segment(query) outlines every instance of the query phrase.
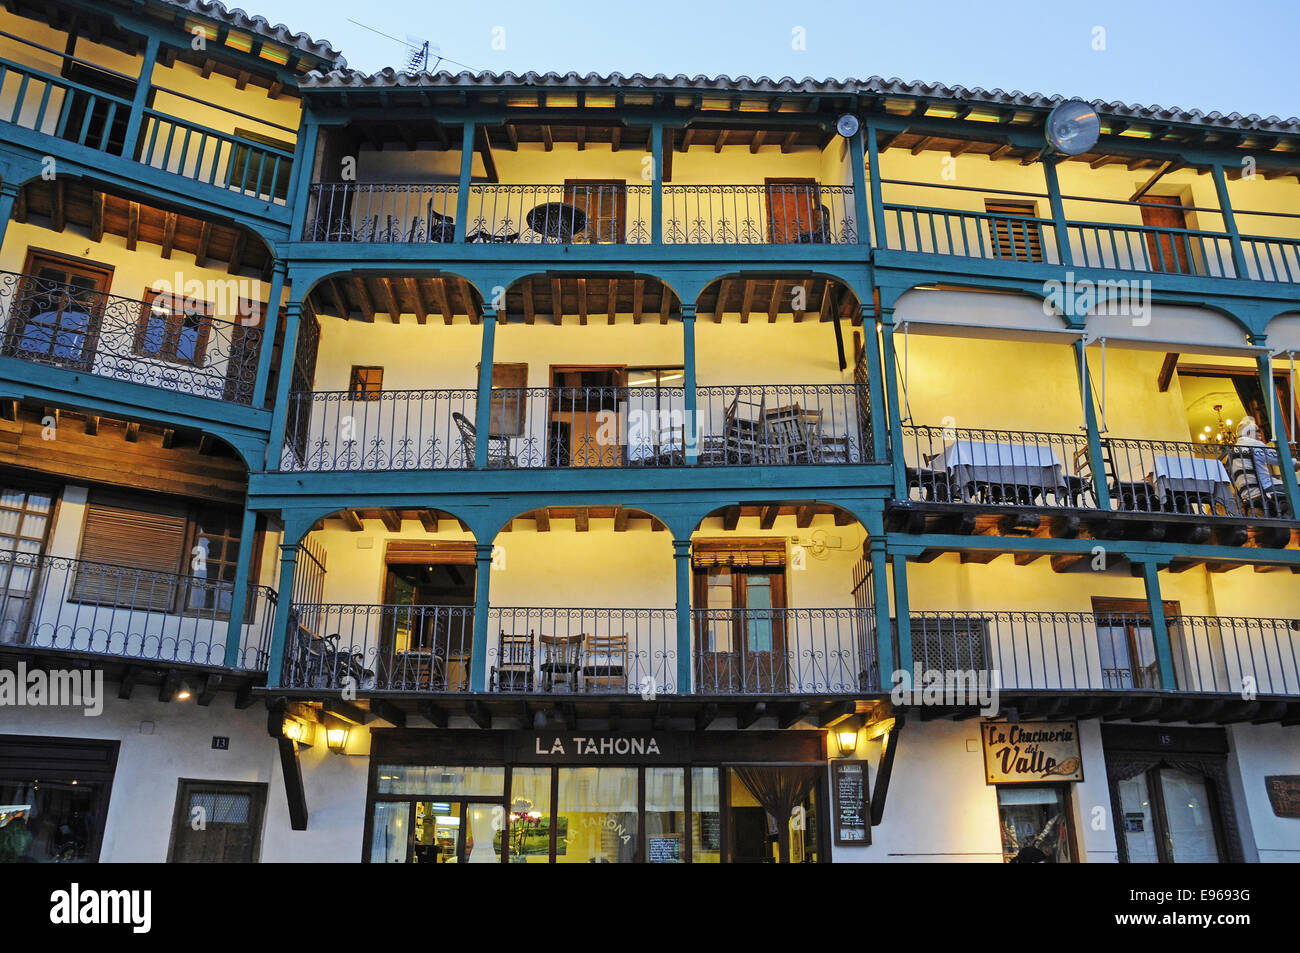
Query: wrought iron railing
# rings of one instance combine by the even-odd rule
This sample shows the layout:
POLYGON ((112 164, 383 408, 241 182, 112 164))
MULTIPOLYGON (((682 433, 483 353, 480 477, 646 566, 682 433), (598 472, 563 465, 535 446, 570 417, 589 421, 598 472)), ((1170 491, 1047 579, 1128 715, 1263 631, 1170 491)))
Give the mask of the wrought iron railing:
POLYGON ((142 163, 206 184, 262 198, 280 205, 286 204, 294 157, 292 152, 165 114, 154 109, 145 109, 135 158, 142 163))
POLYGON ((147 302, 80 288, 37 276, 0 271, 0 355, 181 393, 242 404, 252 403, 263 330, 195 308, 186 299, 164 295, 147 302))
POLYGON ((1107 438, 1101 443, 1106 460, 1112 508, 1127 511, 1179 513, 1188 515, 1263 518, 1291 518, 1290 510, 1281 477, 1273 473, 1278 461, 1276 449, 1271 446, 1252 447, 1211 443, 1118 438, 1107 438))
MULTIPOLYGON (((60 557, 0 551, 0 643, 144 660, 224 667, 234 586, 231 582, 60 557)), ((264 586, 250 586, 244 624, 241 632, 237 668, 254 671, 265 671, 276 598, 275 592, 264 586)))
POLYGON ((478 391, 471 389, 358 392, 296 392, 289 395, 285 444, 281 456, 281 471, 372 471, 448 469, 474 466, 474 426, 478 391))
POLYGON ((607 183, 571 183, 567 184, 494 184, 474 185, 470 188, 466 241, 473 243, 648 244, 651 237, 651 186, 607 183))
POLYGON ((839 186, 791 184, 787 185, 663 185, 663 241, 668 244, 857 244, 860 240, 852 186, 839 186))
POLYGON ((449 242, 454 241, 458 186, 432 183, 392 183, 324 182, 310 186, 310 202, 303 240, 326 242, 404 243, 449 242))
POLYGON ((916 206, 885 204, 884 208, 885 230, 883 246, 894 250, 1033 263, 1060 264, 1060 258, 1054 220, 1039 217, 916 206))
POLYGON ((285 687, 388 692, 463 692, 469 690, 474 618, 474 607, 424 605, 295 603, 290 609, 283 680, 285 687))
MULTIPOLYGON (((911 613, 912 659, 925 671, 935 671, 944 676, 983 672, 995 677, 1001 690, 1165 690, 1150 615, 1137 613, 1000 611, 943 612, 927 611, 911 613)), ((1300 620, 1232 617, 1171 616, 1166 619, 1172 652, 1174 690, 1179 692, 1242 693, 1300 695, 1300 620)))
POLYGON ((1096 505, 1090 480, 1079 472, 1086 465, 1087 439, 1083 434, 1042 433, 915 426, 905 426, 900 430, 909 498, 934 502, 994 504, 1012 506, 1091 507, 1096 505))
POLYGON ((1276 618, 1193 616, 1177 616, 1167 620, 1177 680, 1181 690, 1235 694, 1252 697, 1256 695, 1300 695, 1300 620, 1276 618))
POLYGON ((1072 221, 1067 224, 1073 261, 1078 266, 1156 273, 1211 277, 1235 277, 1231 240, 1227 233, 1179 228, 1072 221))
POLYGON ((697 389, 698 424, 695 437, 697 461, 700 465, 766 465, 855 464, 870 462, 872 442, 868 388, 859 384, 767 384, 708 386, 697 389))
POLYGON ((694 666, 695 692, 704 695, 772 695, 848 694, 879 689, 879 674, 876 663, 875 614, 870 608, 811 608, 803 609, 693 609, 694 666))
POLYGON ((676 611, 671 608, 586 608, 494 607, 489 610, 489 626, 487 683, 490 691, 638 695, 650 701, 658 695, 689 691, 691 687, 677 685, 677 660, 676 611))

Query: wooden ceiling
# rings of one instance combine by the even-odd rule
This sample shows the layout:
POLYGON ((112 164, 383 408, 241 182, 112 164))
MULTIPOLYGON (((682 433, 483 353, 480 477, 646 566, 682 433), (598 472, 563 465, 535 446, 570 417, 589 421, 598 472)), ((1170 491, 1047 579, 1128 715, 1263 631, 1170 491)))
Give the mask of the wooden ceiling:
POLYGON ((8 399, 0 401, 0 465, 59 478, 196 498, 242 506, 247 488, 247 471, 241 458, 226 444, 195 430, 172 428, 8 399), (45 428, 52 419, 58 439, 46 440, 45 428))
MULTIPOLYGON (((507 290, 505 312, 497 317, 502 323, 557 324, 576 317, 580 324, 599 323, 614 324, 618 315, 631 315, 634 323, 653 322, 664 324, 680 318, 680 303, 673 291, 657 279, 645 276, 613 276, 597 273, 567 275, 536 274, 517 281, 507 290)), ((307 298, 313 313, 373 323, 378 315, 395 322, 401 315, 414 315, 420 324, 439 319, 449 325, 459 316, 477 324, 482 316, 479 293, 469 282, 456 276, 414 277, 351 274, 334 276, 318 284, 307 298)), ((721 323, 724 314, 738 314, 741 322, 764 319, 773 323, 784 314, 799 322, 840 318, 856 324, 862 319, 855 296, 836 280, 818 277, 795 278, 738 276, 715 281, 699 296, 696 315, 721 323), (802 303, 805 309, 796 311, 796 303, 802 303)))
POLYGON ((214 267, 224 263, 229 274, 254 274, 264 280, 270 280, 272 259, 265 245, 245 229, 139 201, 133 198, 99 189, 85 180, 59 175, 52 180, 33 180, 23 187, 15 202, 13 219, 25 223, 34 217, 41 219, 55 232, 64 232, 70 224, 86 231, 93 242, 101 242, 105 233, 124 237, 128 250, 134 251, 142 244, 158 246, 162 259, 170 259, 175 249, 193 255, 198 267, 214 267))

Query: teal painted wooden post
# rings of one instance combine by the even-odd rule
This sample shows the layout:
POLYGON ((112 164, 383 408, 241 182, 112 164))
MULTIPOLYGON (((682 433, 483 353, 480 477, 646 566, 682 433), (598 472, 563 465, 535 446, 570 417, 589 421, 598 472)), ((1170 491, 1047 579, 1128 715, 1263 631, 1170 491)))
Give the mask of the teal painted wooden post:
POLYGON ((883 204, 881 179, 876 131, 875 126, 868 122, 865 127, 865 133, 867 152, 867 170, 870 189, 871 208, 875 247, 880 248, 887 248, 885 224, 885 212, 883 204))
POLYGON ((1235 272, 1238 278, 1245 279, 1249 277, 1246 258, 1230 200, 1222 166, 1218 163, 1212 163, 1211 172, 1224 221, 1225 229, 1228 233, 1233 257, 1235 272))
POLYGON ((256 522, 256 512, 246 508, 242 519, 240 541, 235 570, 235 578, 229 617, 224 663, 227 668, 240 668, 240 653, 252 557, 256 522))
POLYGON ((267 471, 279 470, 280 461, 284 446, 290 392, 301 314, 302 302, 290 300, 285 306, 286 315, 280 366, 270 432, 268 436, 267 471))
MULTIPOLYGON (((487 688, 487 659, 489 632, 490 577, 494 544, 478 542, 476 546, 475 613, 472 638, 470 691, 482 694, 487 688)), ((486 442, 477 440, 476 445, 486 442)))
POLYGON ((857 222, 857 241, 862 244, 871 245, 870 209, 867 196, 869 187, 866 178, 864 143, 864 130, 859 129, 858 133, 848 139, 852 172, 854 209, 857 222))
POLYGON ((0 246, 2 246, 12 214, 17 197, 21 189, 21 183, 7 180, 0 184, 0 246))
POLYGON ((474 120, 466 120, 463 125, 463 136, 461 162, 457 198, 457 207, 454 236, 454 242, 464 243, 467 232, 471 180, 475 146, 476 124, 474 120))
POLYGON ((267 304, 263 313, 262 334, 259 346, 256 377, 251 406, 256 409, 264 408, 274 347, 274 341, 283 295, 283 289, 287 267, 285 261, 277 260, 274 264, 267 304))
POLYGON ((1049 199, 1049 203, 1056 233, 1058 253, 1060 258, 1060 264, 1064 266, 1073 266, 1073 261, 1067 222, 1065 217, 1055 162, 1050 159, 1046 159, 1042 162, 1049 199))
POLYGON ((1177 686, 1173 664, 1173 658, 1167 623, 1164 612, 1158 575, 1159 567, 1155 562, 1142 560, 1134 562, 1140 569, 1143 578, 1151 615, 1153 639, 1160 673, 1161 687, 1167 690, 1176 690, 1177 686))
MULTIPOLYGON (((1300 490, 1297 486, 1297 476, 1293 461, 1293 451, 1281 422, 1285 419, 1282 413, 1276 385, 1273 378, 1271 360, 1269 354, 1261 353, 1256 357, 1261 387, 1265 395, 1271 395, 1269 411, 1271 416, 1269 431, 1277 449, 1278 463, 1291 514, 1300 514, 1300 490)), ((1259 338, 1251 338, 1251 344, 1262 344, 1263 340, 1259 338)))
POLYGON ((692 647, 691 566, 691 539, 673 539, 676 589, 676 651, 677 655, 676 676, 676 693, 685 695, 692 692, 693 653, 692 647))
POLYGON ((654 123, 651 127, 652 160, 651 199, 651 243, 657 245, 662 244, 663 204, 663 159, 664 127, 662 123, 654 123))
POLYGON ((482 331, 481 354, 477 387, 475 457, 474 466, 479 469, 487 469, 489 460, 488 455, 491 418, 491 395, 493 372, 494 339, 497 319, 495 310, 484 308, 481 325, 482 331))
POLYGON ((882 523, 880 533, 873 532, 868 542, 869 556, 872 570, 873 606, 875 615, 876 641, 875 648, 881 691, 889 691, 892 687, 892 673, 899 667, 894 657, 888 574, 888 561, 882 523))
POLYGON ((895 554, 891 557, 893 587, 897 637, 898 667, 910 670, 914 661, 913 657, 910 624, 910 606, 907 576, 907 563, 906 556, 895 554))
POLYGON ((698 463, 699 441, 702 431, 698 417, 698 403, 696 361, 696 322, 695 305, 682 303, 681 314, 683 329, 684 404, 683 439, 684 460, 687 465, 694 465, 698 463))
POLYGON ((882 370, 884 378, 890 383, 885 388, 887 417, 891 445, 897 449, 891 456, 894 474, 894 496, 900 499, 906 497, 905 463, 902 451, 901 420, 898 399, 898 376, 895 361, 893 335, 893 308, 881 308, 881 348, 883 357, 882 370))
MULTIPOLYGON (((881 333, 874 314, 874 307, 863 304, 861 311, 864 334, 863 348, 868 371, 869 402, 871 410, 871 461, 884 461, 888 459, 888 419, 887 398, 881 366, 881 333)), ((895 442, 901 446, 901 434, 895 432, 895 442)))
POLYGON ((1080 392, 1088 444, 1088 455, 1093 481, 1093 491, 1100 510, 1110 510, 1109 487, 1097 418, 1092 395, 1091 382, 1086 359, 1086 345, 1081 337, 1074 342, 1076 370, 1080 386, 1080 392))
POLYGON ((299 543, 307 527, 302 527, 300 532, 286 520, 284 539, 280 546, 281 559, 277 593, 277 605, 268 658, 267 688, 281 687, 283 679, 283 669, 286 640, 293 608, 293 591, 299 543))
POLYGON ((157 58, 160 42, 156 35, 148 35, 140 74, 138 78, 127 126, 124 136, 122 151, 122 158, 134 159, 139 136, 144 120, 144 112, 152 85, 152 75, 157 58))
POLYGON ((291 240, 305 240, 305 220, 310 202, 312 181, 314 176, 316 148, 320 127, 315 121, 309 118, 303 127, 299 137, 289 188, 287 194, 293 203, 290 236, 291 240))

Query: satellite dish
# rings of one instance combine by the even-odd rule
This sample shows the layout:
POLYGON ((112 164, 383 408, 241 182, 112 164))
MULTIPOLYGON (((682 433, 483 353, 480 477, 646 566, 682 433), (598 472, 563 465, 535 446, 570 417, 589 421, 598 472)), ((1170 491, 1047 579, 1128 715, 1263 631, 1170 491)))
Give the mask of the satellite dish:
POLYGON ((851 113, 845 113, 839 117, 836 123, 836 130, 843 138, 850 138, 857 134, 860 126, 857 116, 851 113))
POLYGON ((1057 153, 1070 156, 1082 155, 1094 147, 1099 139, 1101 129, 1100 118, 1095 109, 1089 104, 1078 99, 1064 101, 1053 108, 1045 124, 1045 135, 1048 146, 1057 153))

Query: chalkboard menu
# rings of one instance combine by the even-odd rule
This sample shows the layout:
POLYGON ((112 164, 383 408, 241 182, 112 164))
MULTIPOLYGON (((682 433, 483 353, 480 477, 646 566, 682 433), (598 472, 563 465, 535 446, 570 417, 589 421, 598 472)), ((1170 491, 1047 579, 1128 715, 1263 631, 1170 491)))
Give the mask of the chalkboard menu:
POLYGON ((834 819, 834 839, 837 846, 865 846, 871 844, 868 775, 868 763, 858 761, 838 761, 832 763, 835 810, 834 819))
POLYGON ((676 836, 671 835, 662 837, 647 837, 647 860, 651 863, 678 863, 681 859, 681 847, 680 842, 676 836))

